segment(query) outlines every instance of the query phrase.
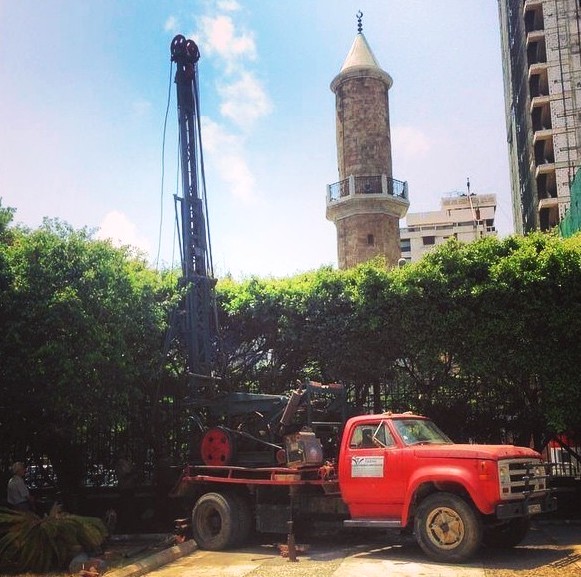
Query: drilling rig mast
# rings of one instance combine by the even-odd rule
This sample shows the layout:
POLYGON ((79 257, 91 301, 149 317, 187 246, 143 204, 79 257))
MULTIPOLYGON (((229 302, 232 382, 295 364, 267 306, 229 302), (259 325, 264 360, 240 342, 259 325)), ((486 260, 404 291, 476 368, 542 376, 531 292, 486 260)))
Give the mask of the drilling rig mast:
POLYGON ((287 395, 275 395, 219 390, 214 374, 217 346, 217 321, 215 292, 208 227, 201 135, 197 65, 200 55, 196 43, 178 34, 171 43, 171 60, 176 63, 175 80, 177 91, 182 196, 176 195, 176 211, 179 217, 182 267, 183 299, 171 322, 165 347, 167 352, 174 337, 185 351, 190 388, 187 403, 190 410, 189 421, 200 428, 201 438, 192 447, 192 456, 208 465, 254 465, 276 462, 276 452, 281 450, 282 431, 301 429, 299 423, 331 428, 327 434, 328 438, 336 438, 337 417, 330 421, 322 416, 339 415, 344 420, 344 388, 339 385, 324 386, 318 383, 306 383, 292 393, 292 404, 287 395), (310 401, 317 399, 316 406, 310 401))
POLYGON ((176 35, 171 44, 171 59, 176 65, 175 81, 177 96, 182 196, 175 195, 176 212, 179 216, 182 271, 182 280, 185 290, 184 301, 171 330, 172 334, 179 333, 186 350, 186 355, 191 384, 199 388, 212 384, 212 372, 217 331, 214 288, 217 281, 213 278, 211 247, 207 222, 207 207, 201 137, 198 77, 197 65, 200 55, 198 47, 193 40, 186 39, 183 35, 176 35))

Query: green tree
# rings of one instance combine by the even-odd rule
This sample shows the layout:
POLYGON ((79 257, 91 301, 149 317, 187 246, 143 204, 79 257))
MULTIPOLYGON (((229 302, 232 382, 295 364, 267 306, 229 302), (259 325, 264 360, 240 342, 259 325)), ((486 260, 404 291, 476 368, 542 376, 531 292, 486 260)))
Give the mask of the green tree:
POLYGON ((537 447, 543 445, 543 431, 560 431, 579 424, 569 401, 578 400, 578 386, 573 375, 574 360, 581 353, 579 337, 579 285, 580 263, 579 238, 565 242, 552 235, 534 234, 526 237, 490 238, 469 244, 450 242, 427 256, 417 265, 402 271, 402 289, 409 298, 401 303, 409 325, 405 333, 408 347, 402 365, 419 388, 420 410, 443 415, 462 437, 474 435, 483 440, 501 440, 503 428, 514 434, 505 439, 527 444, 532 440, 537 447))
POLYGON ((0 352, 3 361, 0 367, 1 433, 8 446, 18 447, 49 456, 62 486, 69 488, 79 485, 83 472, 83 442, 93 434, 103 431, 123 431, 141 419, 128 420, 132 412, 147 409, 154 376, 159 370, 166 314, 165 301, 170 294, 160 275, 148 269, 144 261, 126 249, 113 248, 108 242, 92 240, 87 230, 76 231, 61 222, 47 220, 39 230, 15 234, 12 244, 2 249, 9 266, 9 278, 2 291, 4 313, 0 352))
POLYGON ((12 222, 15 212, 16 212, 14 208, 6 207, 2 207, 2 199, 0 196, 0 241, 4 239, 7 232, 8 232, 9 226, 12 222))
POLYGON ((578 404, 580 387, 575 372, 575 361, 581 353, 579 331, 581 255, 580 236, 564 241, 552 235, 537 234, 524 237, 488 238, 468 244, 452 240, 424 257, 420 262, 389 271, 380 260, 344 272, 326 268, 287 279, 253 280, 237 283, 231 280, 219 284, 219 299, 227 353, 224 364, 226 379, 235 387, 283 392, 296 377, 342 382, 349 387, 353 404, 379 409, 416 410, 445 423, 456 438, 542 444, 543 432, 579 429, 578 404))

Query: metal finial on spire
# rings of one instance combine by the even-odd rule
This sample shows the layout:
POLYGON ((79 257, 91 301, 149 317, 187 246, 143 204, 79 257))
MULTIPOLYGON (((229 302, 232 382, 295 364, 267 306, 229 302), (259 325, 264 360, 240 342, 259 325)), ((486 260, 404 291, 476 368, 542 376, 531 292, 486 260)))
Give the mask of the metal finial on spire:
POLYGON ((363 12, 360 10, 359 10, 356 15, 358 23, 358 33, 362 33, 362 22, 363 12))

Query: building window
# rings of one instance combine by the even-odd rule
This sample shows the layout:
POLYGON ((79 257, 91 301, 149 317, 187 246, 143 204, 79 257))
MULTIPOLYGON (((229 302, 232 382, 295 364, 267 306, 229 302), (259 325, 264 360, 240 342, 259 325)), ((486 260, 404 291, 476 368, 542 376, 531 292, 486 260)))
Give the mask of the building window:
POLYGON ((423 245, 425 246, 430 245, 434 245, 435 243, 435 236, 424 236, 426 237, 422 237, 423 245))
POLYGON ((401 239, 400 244, 400 250, 403 252, 410 252, 411 250, 411 239, 401 239))
POLYGON ((369 246, 373 246, 375 243, 374 239, 374 235, 372 234, 368 234, 367 237, 367 243, 369 246))

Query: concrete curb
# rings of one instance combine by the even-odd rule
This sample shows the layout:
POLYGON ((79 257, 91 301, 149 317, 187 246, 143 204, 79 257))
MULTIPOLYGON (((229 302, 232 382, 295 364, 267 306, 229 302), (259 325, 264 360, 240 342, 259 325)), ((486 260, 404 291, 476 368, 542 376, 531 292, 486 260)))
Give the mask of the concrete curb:
POLYGON ((169 548, 154 554, 141 560, 121 568, 105 572, 105 577, 139 577, 161 567, 195 551, 197 546, 194 540, 188 540, 181 544, 173 546, 169 548))

